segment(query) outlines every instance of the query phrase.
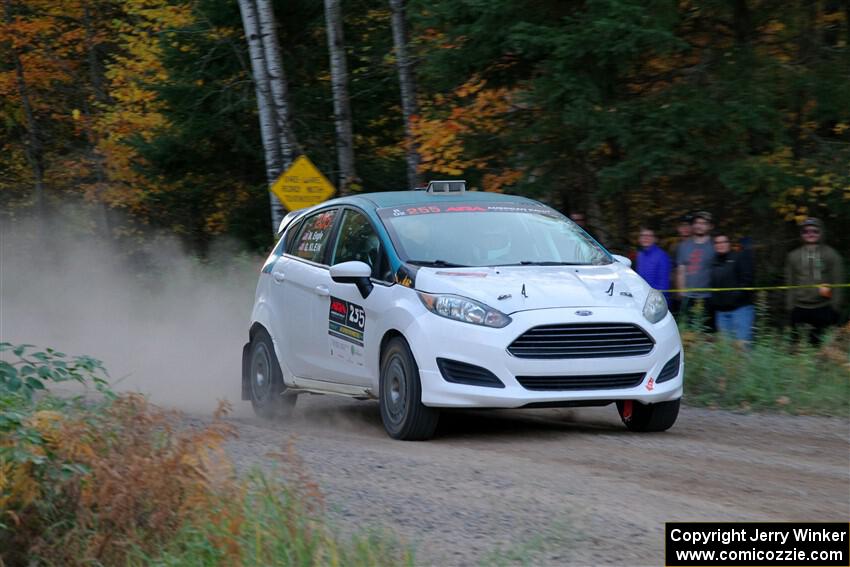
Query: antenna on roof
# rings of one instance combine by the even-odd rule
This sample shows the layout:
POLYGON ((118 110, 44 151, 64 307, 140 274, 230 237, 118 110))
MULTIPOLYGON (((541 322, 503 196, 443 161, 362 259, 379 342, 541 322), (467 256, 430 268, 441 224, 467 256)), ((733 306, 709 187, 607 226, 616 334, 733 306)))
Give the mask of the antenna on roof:
POLYGON ((466 180, 442 180, 440 181, 429 181, 427 188, 427 192, 432 193, 461 193, 466 191, 466 180))

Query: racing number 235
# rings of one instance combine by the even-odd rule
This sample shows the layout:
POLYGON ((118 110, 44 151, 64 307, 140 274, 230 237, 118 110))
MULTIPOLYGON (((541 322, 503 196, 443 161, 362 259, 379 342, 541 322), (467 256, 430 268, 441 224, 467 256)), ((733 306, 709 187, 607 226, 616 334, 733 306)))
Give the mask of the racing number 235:
POLYGON ((365 328, 365 313, 363 308, 359 306, 353 304, 349 304, 348 322, 350 326, 362 330, 365 328))

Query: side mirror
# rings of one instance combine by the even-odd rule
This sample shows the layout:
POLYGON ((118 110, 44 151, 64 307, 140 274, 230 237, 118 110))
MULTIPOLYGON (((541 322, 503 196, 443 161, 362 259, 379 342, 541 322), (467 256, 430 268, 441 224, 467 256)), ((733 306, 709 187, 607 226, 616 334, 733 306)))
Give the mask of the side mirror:
POLYGON ((614 254, 613 257, 616 261, 620 263, 625 265, 627 267, 631 267, 632 265, 632 261, 627 257, 620 255, 618 255, 614 254))
POLYGON ((337 283, 348 284, 355 284, 364 299, 371 293, 373 286, 371 279, 372 268, 366 263, 359 261, 349 261, 330 266, 330 275, 332 280, 337 283))

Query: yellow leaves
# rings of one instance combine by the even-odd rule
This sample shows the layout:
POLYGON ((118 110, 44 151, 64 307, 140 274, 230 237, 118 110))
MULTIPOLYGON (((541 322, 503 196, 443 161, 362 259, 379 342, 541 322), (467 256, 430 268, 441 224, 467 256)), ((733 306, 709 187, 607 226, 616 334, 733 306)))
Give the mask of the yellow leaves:
POLYGON ((216 41, 221 40, 225 40, 232 39, 238 37, 238 31, 236 28, 224 27, 215 27, 206 32, 209 38, 216 41))
POLYGON ((477 77, 474 77, 459 87, 455 91, 455 95, 459 97, 465 97, 470 96, 479 92, 483 89, 487 82, 483 80, 477 80, 477 77))
MULTIPOLYGON (((8 461, 0 460, 0 510, 20 510, 28 506, 40 497, 42 493, 32 462, 8 461)), ((32 415, 24 422, 23 427, 35 430, 43 439, 47 448, 57 440, 57 429, 63 418, 60 413, 52 411, 39 411, 32 415)), ((13 442, 22 443, 18 450, 40 458, 47 456, 44 446, 28 441, 12 441, 2 440, 0 446, 7 446, 13 442)))
POLYGON ((113 57, 105 72, 111 97, 116 102, 99 115, 94 128, 98 135, 97 152, 102 156, 109 182, 100 192, 100 197, 110 205, 126 207, 140 213, 139 203, 143 192, 155 190, 151 182, 138 173, 137 164, 142 160, 127 143, 129 137, 140 136, 149 142, 157 131, 167 125, 155 88, 169 81, 170 77, 162 63, 162 50, 160 43, 162 36, 172 37, 173 33, 162 30, 187 26, 193 22, 191 3, 173 5, 167 0, 127 0, 123 6, 127 19, 114 24, 114 31, 118 33, 121 54, 113 57))
MULTIPOLYGON (((29 462, 25 464, 0 460, 0 509, 8 514, 13 521, 18 519, 12 511, 16 509, 20 510, 35 502, 41 495, 41 489, 36 478, 32 474, 32 466, 29 462)), ((0 522, 5 522, 8 518, 0 518, 0 522)))
POLYGON ((845 123, 837 123, 833 128, 833 132, 837 135, 841 135, 850 128, 850 125, 849 125, 845 123))
MULTIPOLYGON (((465 157, 465 137, 473 135, 496 134, 506 129, 510 111, 517 91, 505 88, 488 88, 486 81, 475 75, 454 90, 451 96, 438 95, 431 101, 423 104, 423 116, 412 117, 411 127, 421 158, 420 171, 457 176, 472 168, 484 169, 491 156, 465 157)), ((506 180, 493 173, 492 186, 499 189, 506 180)))
POLYGON ((483 176, 482 183, 482 187, 484 191, 501 193, 506 188, 516 184, 524 175, 524 171, 513 169, 506 169, 496 173, 488 173, 483 176))
POLYGON ((780 33, 786 29, 786 25, 781 22, 773 20, 774 21, 770 21, 762 27, 762 33, 769 35, 780 33))

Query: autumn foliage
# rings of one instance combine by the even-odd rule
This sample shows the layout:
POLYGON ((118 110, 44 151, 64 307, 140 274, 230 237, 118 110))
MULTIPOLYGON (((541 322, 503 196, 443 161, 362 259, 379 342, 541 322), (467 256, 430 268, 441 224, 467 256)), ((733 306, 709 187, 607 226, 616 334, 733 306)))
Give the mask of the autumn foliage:
MULTIPOLYGON (((35 412, 26 423, 44 442, 34 447, 21 446, 18 450, 30 450, 48 459, 43 463, 12 464, 6 472, 13 481, 9 487, 4 486, 7 529, 11 529, 10 548, 21 550, 48 563, 70 565, 95 561, 107 564, 121 563, 133 551, 153 551, 166 542, 183 523, 210 509, 217 491, 232 489, 225 485, 233 477, 221 452, 221 444, 231 433, 221 421, 199 431, 186 430, 174 431, 173 417, 149 406, 142 397, 131 395, 117 400, 97 415, 43 410, 35 412), (57 480, 50 467, 74 465, 66 480, 57 480)), ((6 561, 14 565, 14 556, 6 561)))
MULTIPOLYGON (((343 541, 337 539, 325 523, 322 494, 306 473, 291 443, 281 447, 274 472, 237 471, 225 450, 235 431, 226 421, 227 405, 222 403, 211 422, 201 423, 153 406, 138 394, 116 397, 104 389, 105 398, 44 395, 44 388, 74 372, 77 364, 51 352, 28 352, 26 347, 16 347, 17 362, 0 360, 0 565, 148 565, 154 563, 212 565, 384 565, 407 561, 408 553, 384 539, 343 541)), ((82 361, 92 373, 78 372, 86 383, 101 367, 85 357, 82 361)), ((2 352, 11 353, 11 346, 4 342, 2 352)))
MULTIPOLYGON (((387 1, 351 0, 343 11, 357 170, 364 192, 405 188, 405 150, 418 149, 420 178, 461 177, 475 189, 532 195, 560 209, 585 212, 595 237, 617 252, 627 252, 640 225, 649 223, 670 237, 677 218, 685 212, 707 208, 733 237, 758 235, 759 283, 779 283, 785 254, 796 242, 796 223, 809 214, 823 218, 835 248, 847 249, 847 234, 830 229, 850 220, 850 19, 842 3, 824 0, 780 6, 755 0, 726 3, 699 1, 590 0, 405 2, 418 111, 404 124, 387 1)), ((4 0, 0 32, 0 97, 5 129, 0 132, 0 203, 8 216, 33 208, 59 208, 68 196, 85 197, 99 214, 84 221, 108 237, 133 233, 139 224, 161 226, 181 236, 194 252, 205 254, 212 238, 226 233, 259 250, 270 245, 268 198, 254 91, 242 25, 236 2, 221 0, 4 0)), ((274 2, 289 88, 293 128, 302 151, 331 179, 338 177, 325 23, 320 2, 274 2)))

